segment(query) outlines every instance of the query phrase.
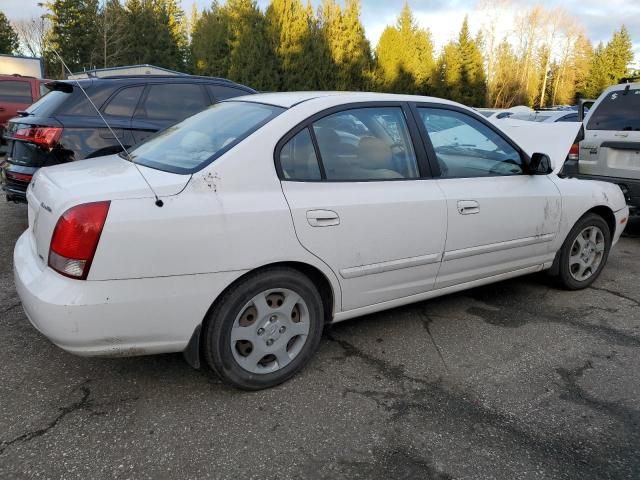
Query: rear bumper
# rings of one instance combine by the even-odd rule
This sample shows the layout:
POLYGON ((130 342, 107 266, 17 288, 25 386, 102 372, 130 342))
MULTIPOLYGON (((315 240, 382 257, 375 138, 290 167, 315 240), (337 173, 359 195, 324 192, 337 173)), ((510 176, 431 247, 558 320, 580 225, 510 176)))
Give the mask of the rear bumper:
POLYGON ((33 176, 38 168, 15 165, 7 161, 4 162, 0 162, 0 183, 2 190, 5 194, 8 201, 12 201, 26 203, 26 192, 30 182, 21 181, 12 176, 12 174, 20 174, 33 176))
POLYGON ((14 275, 16 288, 26 314, 33 326, 59 347, 72 353, 87 356, 131 356, 158 353, 178 352, 185 349, 194 330, 202 321, 213 301, 229 284, 244 272, 237 272, 138 279, 98 281, 79 281, 63 277, 44 265, 43 261, 33 253, 28 230, 17 241, 14 252, 14 275))
POLYGON ((640 179, 635 179, 616 177, 612 177, 592 175, 579 174, 573 175, 577 178, 587 180, 594 180, 612 183, 619 185, 623 192, 627 203, 630 209, 631 216, 640 214, 640 179))

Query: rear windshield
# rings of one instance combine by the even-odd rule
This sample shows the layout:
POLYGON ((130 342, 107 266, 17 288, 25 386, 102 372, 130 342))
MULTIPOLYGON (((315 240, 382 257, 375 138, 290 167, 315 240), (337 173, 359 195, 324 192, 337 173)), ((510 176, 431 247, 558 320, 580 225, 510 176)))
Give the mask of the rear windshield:
POLYGON ((619 90, 608 93, 592 113, 586 129, 593 130, 626 131, 640 131, 640 89, 631 89, 625 94, 624 90, 619 90))
POLYGON ((31 87, 29 81, 9 80, 4 81, 0 81, 0 101, 7 102, 11 102, 29 104, 32 102, 31 87))
POLYGON ((216 104, 201 112, 157 134, 131 152, 131 157, 136 163, 165 171, 184 174, 193 173, 201 169, 237 144, 281 113, 284 109, 276 106, 247 102, 230 101, 216 104))
POLYGON ((25 111, 30 114, 46 117, 52 115, 55 110, 72 94, 55 90, 50 92, 28 107, 25 111))

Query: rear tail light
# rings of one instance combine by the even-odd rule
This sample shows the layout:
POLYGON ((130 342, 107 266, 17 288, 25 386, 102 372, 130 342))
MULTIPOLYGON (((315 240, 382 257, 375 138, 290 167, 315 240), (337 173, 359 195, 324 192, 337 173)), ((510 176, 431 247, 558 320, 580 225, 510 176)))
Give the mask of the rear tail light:
POLYGON ((574 143, 571 147, 569 151, 567 159, 569 160, 573 160, 578 161, 579 159, 579 145, 578 143, 574 143))
POLYGON ((57 127, 19 127, 13 134, 12 138, 18 140, 24 140, 46 148, 53 148, 57 143, 63 131, 63 128, 57 127))
POLYGON ((7 170, 6 175, 7 179, 16 180, 21 182, 30 183, 32 179, 32 175, 30 174, 21 174, 23 173, 8 172, 7 170))
POLYGON ((110 201, 103 201, 75 206, 66 211, 59 219, 54 230, 51 242, 48 263, 49 267, 61 274, 76 279, 86 279, 106 220, 110 205, 110 201))

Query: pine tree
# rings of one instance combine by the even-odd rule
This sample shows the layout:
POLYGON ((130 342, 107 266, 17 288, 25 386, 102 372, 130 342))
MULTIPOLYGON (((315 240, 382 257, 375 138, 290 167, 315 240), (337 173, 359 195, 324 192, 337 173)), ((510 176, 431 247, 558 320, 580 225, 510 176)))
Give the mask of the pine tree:
POLYGON ((227 77, 229 72, 231 47, 230 42, 230 34, 229 17, 225 8, 220 6, 218 2, 214 0, 210 9, 205 9, 193 26, 191 46, 191 52, 195 73, 202 75, 209 75, 227 77))
POLYGON ((0 12, 0 54, 10 54, 17 53, 19 46, 18 36, 3 12, 0 12))
MULTIPOLYGON (((76 71, 95 67, 99 61, 98 18, 99 11, 98 0, 54 0, 45 4, 49 12, 48 17, 52 23, 50 42, 71 70, 76 71)), ((61 77, 67 76, 61 70, 61 77)))
POLYGON ((433 45, 430 32, 418 27, 412 12, 407 3, 405 3, 395 26, 387 26, 383 32, 376 49, 377 75, 378 88, 387 91, 424 94, 432 91, 435 66, 433 55, 433 45))
POLYGON ((265 18, 259 9, 255 0, 228 0, 226 6, 230 28, 230 61, 228 77, 237 82, 249 85, 259 90, 273 90, 278 88, 278 82, 276 58, 269 40, 265 18))
POLYGON ((609 69, 608 75, 610 84, 618 83, 623 78, 627 76, 629 66, 632 62, 634 58, 633 49, 633 43, 626 27, 623 25, 619 30, 614 32, 612 38, 605 48, 604 53, 607 58, 609 69))

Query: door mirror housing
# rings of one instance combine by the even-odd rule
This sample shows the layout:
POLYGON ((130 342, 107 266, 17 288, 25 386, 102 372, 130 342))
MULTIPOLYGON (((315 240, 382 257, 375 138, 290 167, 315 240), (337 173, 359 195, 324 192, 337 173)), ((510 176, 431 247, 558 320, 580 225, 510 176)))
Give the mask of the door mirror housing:
POLYGON ((551 160, 547 154, 541 153, 534 153, 531 157, 529 164, 529 173, 532 175, 546 175, 552 173, 553 171, 551 160))

